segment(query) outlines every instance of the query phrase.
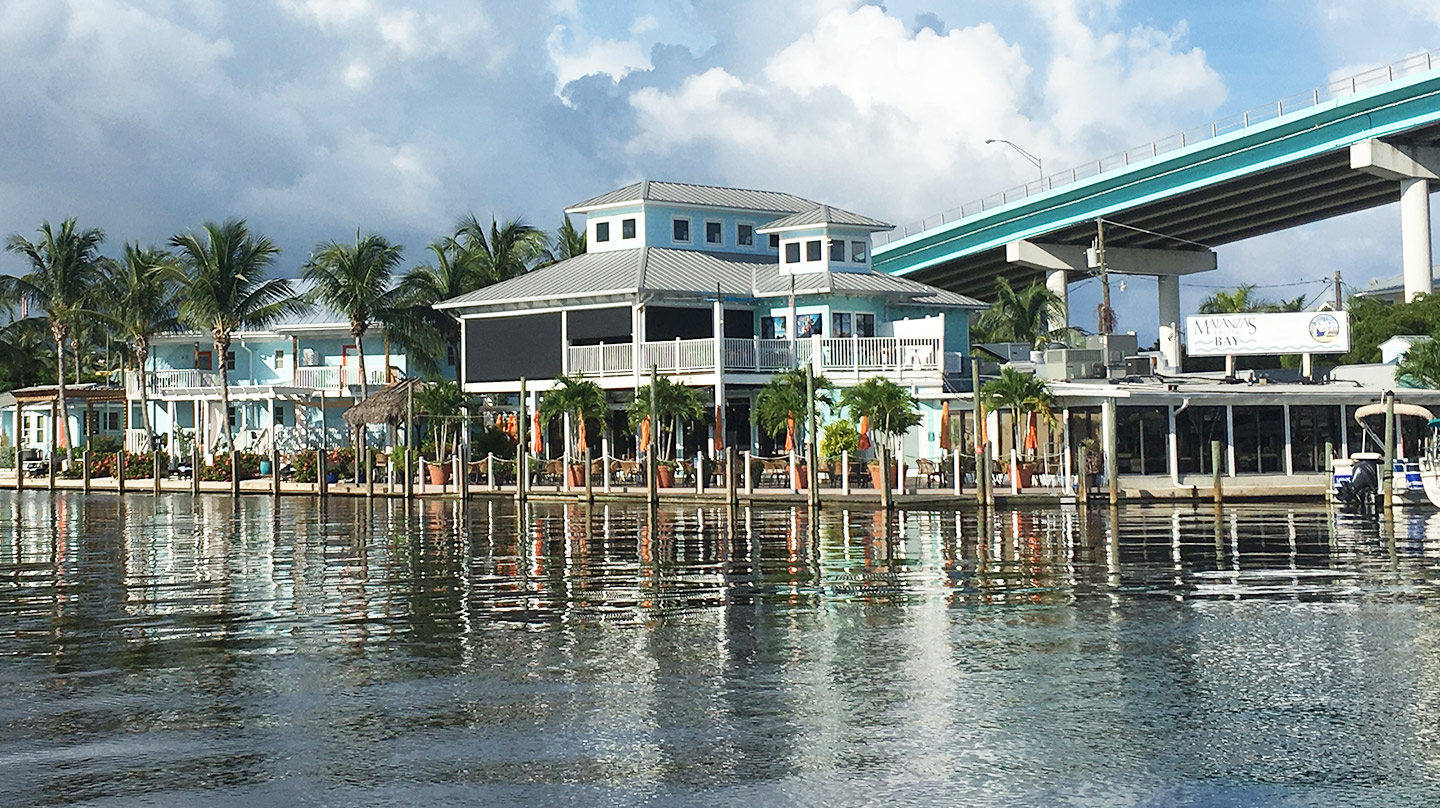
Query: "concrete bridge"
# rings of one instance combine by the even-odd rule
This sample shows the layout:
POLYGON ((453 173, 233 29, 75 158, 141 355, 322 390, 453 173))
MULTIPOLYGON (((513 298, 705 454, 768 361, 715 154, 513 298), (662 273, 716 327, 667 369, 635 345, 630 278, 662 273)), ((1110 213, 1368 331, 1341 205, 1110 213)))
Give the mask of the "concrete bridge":
POLYGON ((1440 174, 1440 51, 1423 54, 1040 180, 896 230, 874 248, 873 263, 881 270, 984 299, 991 296, 997 276, 1019 286, 1042 278, 1062 296, 1072 275, 1098 273, 1097 236, 1102 227, 1108 272, 1157 276, 1161 349, 1172 367, 1179 367, 1179 276, 1216 268, 1213 247, 1400 200, 1403 266, 1407 299, 1432 291, 1429 196, 1440 174))

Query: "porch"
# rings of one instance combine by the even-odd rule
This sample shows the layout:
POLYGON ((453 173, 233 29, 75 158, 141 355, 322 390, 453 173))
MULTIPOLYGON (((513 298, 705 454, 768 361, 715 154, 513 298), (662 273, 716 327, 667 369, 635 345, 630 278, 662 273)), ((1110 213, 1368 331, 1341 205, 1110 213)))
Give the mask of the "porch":
POLYGON ((962 364, 958 354, 947 358, 939 338, 856 337, 830 338, 756 339, 710 338, 572 346, 567 347, 566 373, 597 377, 633 376, 637 368, 645 372, 652 366, 666 375, 707 374, 717 372, 717 344, 722 355, 724 372, 765 374, 779 372, 810 362, 817 372, 833 375, 934 375, 962 364))

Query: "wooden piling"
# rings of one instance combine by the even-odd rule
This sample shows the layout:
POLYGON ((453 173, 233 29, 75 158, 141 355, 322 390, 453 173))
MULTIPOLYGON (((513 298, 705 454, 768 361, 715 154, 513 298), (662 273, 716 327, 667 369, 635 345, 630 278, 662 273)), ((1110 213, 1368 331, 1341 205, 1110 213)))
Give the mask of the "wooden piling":
POLYGON ((328 473, 326 452, 323 448, 315 450, 317 457, 316 467, 317 495, 323 499, 328 495, 328 473))
POLYGON ((373 500, 374 496, 375 458, 375 453, 373 448, 366 446, 363 451, 365 475, 365 496, 367 500, 373 500))
POLYGON ((1221 468, 1221 460, 1222 454, 1221 442, 1217 440, 1212 440, 1210 445, 1212 469, 1212 492, 1214 504, 1218 507, 1223 505, 1223 488, 1221 468))
POLYGON ((1394 392, 1387 392, 1385 396, 1385 412, 1383 454, 1383 464, 1380 470, 1380 475, 1383 505, 1387 517, 1391 515, 1394 505, 1394 485, 1393 478, 1395 425, 1394 404, 1394 392))
POLYGON ((725 450, 724 465, 725 488, 727 505, 732 509, 738 506, 739 501, 736 488, 735 469, 736 454, 732 446, 727 446, 725 450))
MULTIPOLYGON (((82 451, 81 459, 82 465, 82 491, 87 494, 91 492, 90 453, 88 447, 82 451)), ((17 453, 17 474, 19 473, 18 452, 17 453)))
POLYGON ((202 459, 198 442, 191 446, 191 491, 192 495, 198 495, 200 491, 200 477, 201 463, 202 459))
POLYGON ((125 474, 124 461, 125 457, 123 449, 115 453, 115 477, 117 481, 117 492, 121 494, 125 493, 125 474))
POLYGON ((230 451, 230 460, 231 492, 232 496, 238 496, 240 492, 240 484, 239 455, 238 450, 232 447, 230 451))

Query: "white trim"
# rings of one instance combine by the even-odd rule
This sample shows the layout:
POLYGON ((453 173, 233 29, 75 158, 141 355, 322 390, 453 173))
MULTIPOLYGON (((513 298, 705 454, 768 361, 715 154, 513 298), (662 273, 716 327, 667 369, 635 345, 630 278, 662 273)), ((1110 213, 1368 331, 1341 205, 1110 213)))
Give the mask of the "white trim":
POLYGON ((759 225, 750 221, 736 221, 735 244, 736 249, 753 251, 758 249, 757 238, 759 225), (750 244, 742 244, 740 238, 740 228, 747 226, 751 228, 751 239, 750 244))
MULTIPOLYGON (((492 300, 460 302, 450 301, 435 304, 432 308, 439 310, 446 310, 485 306, 508 305, 518 303, 541 301, 552 301, 558 298, 554 295, 544 295, 519 298, 511 298, 492 300)), ((640 290, 635 287, 620 289, 604 290, 583 293, 582 297, 568 299, 580 299, 598 297, 608 295, 638 295, 640 290)), ((580 308, 590 304, 583 304, 578 306, 558 306, 541 308, 533 311, 567 308, 580 308)), ((459 315, 461 318, 474 315, 459 315)))
POLYGON ((549 313, 557 313, 567 311, 610 308, 624 308, 636 305, 631 301, 620 300, 615 302, 586 304, 569 306, 564 305, 530 309, 469 313, 456 316, 461 321, 472 319, 492 319, 500 317, 549 313))
MULTIPOLYGON (((804 212, 818 203, 806 199, 810 206, 799 210, 772 210, 761 208, 732 206, 716 204, 669 201, 637 198, 595 205, 566 208, 563 213, 575 215, 599 213, 616 208, 656 206, 686 210, 709 210, 742 213, 760 217, 768 217, 768 221, 775 221, 804 212)), ((746 190, 744 189, 722 189, 726 190, 746 190)), ((893 225, 886 228, 893 229, 893 225)))
POLYGON ((722 248, 726 247, 724 221, 719 219, 714 219, 706 217, 703 221, 705 230, 704 237, 704 245, 708 247, 722 248), (719 241, 710 241, 709 236, 709 229, 712 224, 718 226, 719 236, 719 241))
POLYGON ((673 215, 670 217, 671 227, 671 231, 669 242, 672 244, 696 245, 694 230, 694 217, 688 216, 679 216, 673 215), (685 242, 675 238, 675 224, 680 221, 685 221, 687 224, 687 232, 689 237, 685 242))

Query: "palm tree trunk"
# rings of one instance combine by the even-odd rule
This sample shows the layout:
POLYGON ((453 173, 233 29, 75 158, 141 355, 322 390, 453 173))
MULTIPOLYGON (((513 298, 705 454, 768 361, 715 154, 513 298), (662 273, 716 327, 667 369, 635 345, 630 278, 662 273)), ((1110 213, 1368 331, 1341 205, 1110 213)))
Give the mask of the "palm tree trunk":
POLYGON ((152 453, 153 458, 154 442, 154 432, 149 405, 146 367, 148 356, 148 343, 143 339, 137 342, 138 376, 142 409, 142 419, 145 431, 145 451, 152 453))
MULTIPOLYGON (((56 340, 57 360, 57 374, 58 424, 52 424, 51 436, 52 448, 55 448, 54 439, 57 434, 62 437, 61 441, 68 449, 70 445, 70 434, 68 424, 68 413, 66 395, 64 360, 64 348, 67 337, 66 329, 62 327, 52 327, 52 334, 56 340)), ((54 463, 53 450, 49 462, 54 463)))
POLYGON ((352 325, 352 334, 355 339, 358 358, 359 380, 362 401, 368 398, 368 385, 366 377, 365 355, 363 345, 363 336, 364 330, 352 325))
POLYGON ((228 351, 231 339, 228 331, 215 334, 215 347, 218 357, 220 382, 222 397, 222 409, 221 416, 223 433, 225 437, 225 448, 227 452, 233 450, 234 446, 232 429, 229 416, 230 408, 230 395, 228 383, 228 351))

